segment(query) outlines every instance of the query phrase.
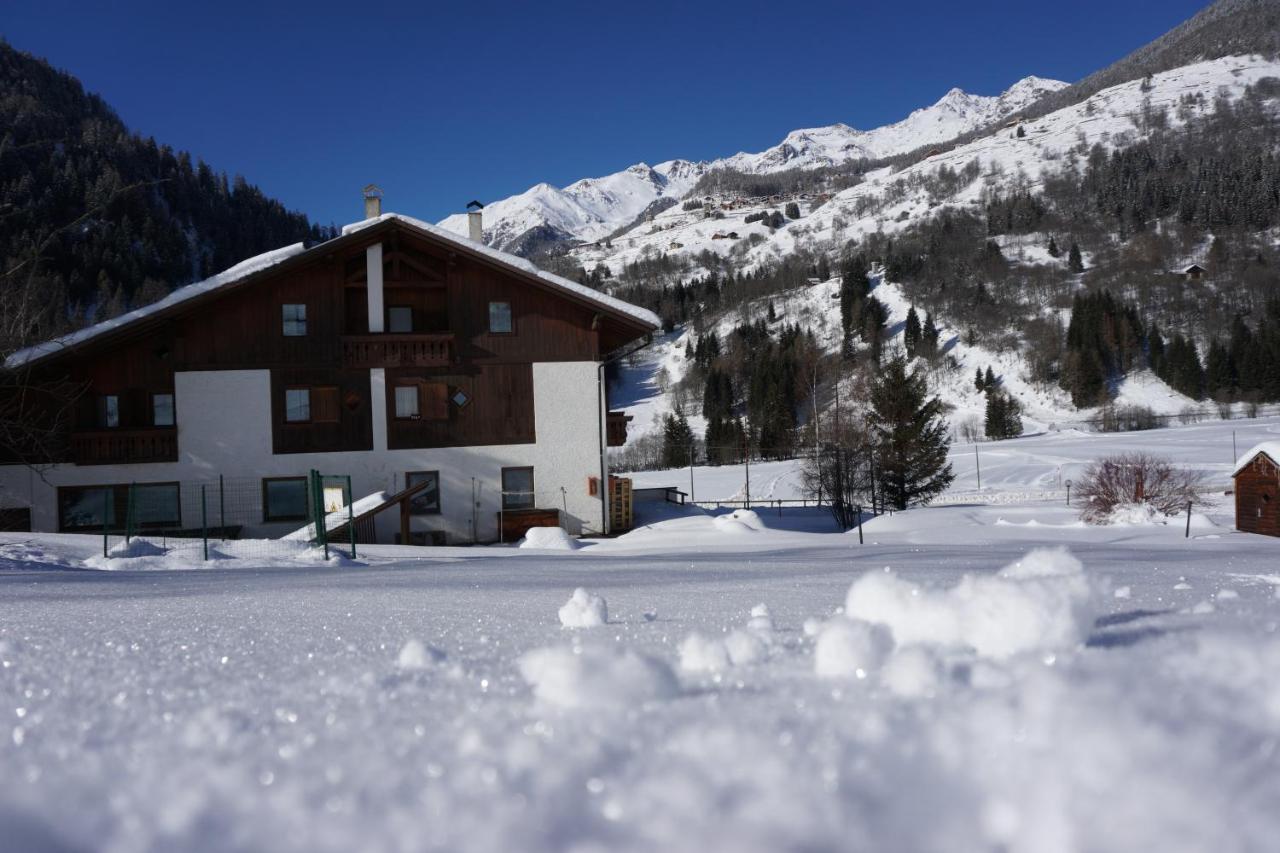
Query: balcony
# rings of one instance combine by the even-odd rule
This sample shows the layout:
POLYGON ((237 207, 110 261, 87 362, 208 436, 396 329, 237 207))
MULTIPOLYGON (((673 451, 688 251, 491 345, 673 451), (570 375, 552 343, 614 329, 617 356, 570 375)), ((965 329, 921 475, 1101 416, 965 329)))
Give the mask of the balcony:
POLYGON ((449 365, 451 361, 453 333, 435 333, 431 334, 374 334, 348 335, 342 337, 343 366, 349 368, 405 367, 441 367, 449 365))
POLYGON ((609 411, 606 418, 607 446, 612 447, 620 447, 626 444, 628 424, 634 418, 622 411, 609 411))
POLYGON ((72 461, 78 465, 89 465, 178 461, 176 428, 153 428, 136 430, 110 429, 74 432, 70 438, 72 461))

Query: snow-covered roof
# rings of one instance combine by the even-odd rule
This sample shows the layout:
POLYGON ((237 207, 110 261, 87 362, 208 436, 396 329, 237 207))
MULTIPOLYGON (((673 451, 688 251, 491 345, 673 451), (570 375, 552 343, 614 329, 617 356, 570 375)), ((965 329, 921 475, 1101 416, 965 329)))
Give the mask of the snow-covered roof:
MULTIPOLYGON (((159 301, 55 339, 15 352, 5 360, 6 367, 13 369, 47 357, 69 347, 78 345, 194 298, 242 280, 307 251, 303 243, 297 243, 249 258, 205 280, 178 288, 159 301)), ((399 214, 389 213, 348 225, 342 229, 343 237, 389 220, 395 220, 427 233, 438 239, 454 244, 535 277, 556 289, 570 293, 582 299, 656 329, 662 325, 660 319, 652 312, 540 269, 526 259, 496 250, 429 223, 399 214)))
POLYGON ((556 289, 568 292, 616 313, 625 315, 655 329, 660 328, 661 320, 652 312, 565 278, 542 270, 526 259, 493 248, 436 225, 411 217, 395 213, 385 213, 380 216, 344 226, 341 233, 345 236, 389 220, 395 220, 426 233, 438 239, 485 256, 508 267, 512 267, 537 278, 556 289))
POLYGON ((58 338, 15 352, 6 359, 6 367, 13 369, 53 354, 68 347, 80 344, 201 295, 220 288, 278 264, 305 251, 303 242, 272 250, 245 260, 207 279, 176 289, 161 300, 58 338))
POLYGON ((1280 467, 1280 440, 1260 442, 1239 458, 1232 472, 1233 477, 1239 473, 1260 453, 1264 453, 1280 467))

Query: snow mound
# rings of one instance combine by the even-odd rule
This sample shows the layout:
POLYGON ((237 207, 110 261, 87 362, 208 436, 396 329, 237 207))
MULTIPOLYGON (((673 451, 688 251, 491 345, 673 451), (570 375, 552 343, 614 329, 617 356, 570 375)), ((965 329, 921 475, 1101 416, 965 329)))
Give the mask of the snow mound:
POLYGON ((650 702, 674 698, 679 692, 677 679, 669 666, 663 661, 623 647, 547 647, 527 652, 518 661, 519 670, 539 701, 548 705, 568 709, 599 710, 629 710, 650 702))
POLYGON ((757 532, 768 529, 756 512, 752 510, 740 509, 725 515, 716 516, 713 520, 714 527, 720 532, 737 534, 757 532))
POLYGON ((679 653, 681 668, 692 672, 719 672, 734 666, 746 666, 761 662, 767 658, 774 639, 774 626, 768 606, 762 603, 753 607, 746 627, 734 629, 722 638, 709 638, 697 632, 691 634, 680 644, 679 653))
POLYGON ((529 529, 519 544, 518 548, 571 551, 577 550, 581 547, 579 543, 573 539, 559 526, 550 527, 534 527, 529 529))
POLYGON ((409 639, 400 650, 397 660, 397 666, 402 669, 409 670, 419 670, 426 669, 444 660, 446 656, 442 650, 427 645, 416 639, 409 639))
POLYGON ((817 636, 814 657, 815 674, 824 677, 853 677, 861 679, 884 664, 894 647, 894 638, 886 627, 865 621, 837 617, 824 625, 817 636))
POLYGON ((560 622, 565 628, 585 628, 601 626, 607 623, 607 602, 603 597, 592 594, 580 586, 574 592, 569 600, 558 611, 560 622))
POLYGON ((847 617, 887 626, 899 646, 919 645, 970 649, 980 656, 1001 659, 1032 651, 1071 649, 1084 641, 1093 622, 1094 590, 1079 561, 1064 549, 1037 549, 994 575, 965 575, 953 588, 941 589, 914 584, 888 571, 865 574, 851 585, 846 602, 847 617))
POLYGON ((691 634, 682 641, 678 651, 681 668, 691 672, 718 672, 729 668, 730 662, 728 650, 723 640, 708 637, 696 632, 691 634))
POLYGON ((936 693, 942 680, 942 666, 935 654, 928 648, 921 646, 911 646, 897 650, 881 670, 881 681, 891 692, 900 697, 913 699, 933 697, 936 693))
POLYGON ((127 543, 123 542, 111 547, 108 552, 108 558, 129 558, 162 556, 167 553, 167 549, 150 541, 138 538, 134 538, 127 543))

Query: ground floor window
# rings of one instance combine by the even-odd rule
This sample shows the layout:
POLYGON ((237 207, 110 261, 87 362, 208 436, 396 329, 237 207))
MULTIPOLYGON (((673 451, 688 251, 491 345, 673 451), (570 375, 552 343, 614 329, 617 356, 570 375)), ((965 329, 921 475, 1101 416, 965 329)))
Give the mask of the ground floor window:
POLYGON ((104 525, 111 527, 115 527, 115 496, 113 486, 87 486, 85 487, 59 487, 58 492, 59 526, 60 532, 69 532, 102 529, 104 525))
POLYGON ((308 519, 307 504, 307 477, 288 477, 286 478, 267 478, 263 480, 263 517, 265 522, 282 521, 304 521, 308 519))
POLYGON ((111 529, 123 529, 131 520, 137 530, 181 527, 180 491, 178 483, 138 483, 85 486, 59 487, 58 492, 59 530, 65 532, 101 530, 104 524, 111 529))
POLYGON ((502 504, 504 509, 515 509, 532 508, 534 504, 534 469, 530 467, 510 467, 502 469, 502 504))
POLYGON ((407 472, 405 480, 406 489, 424 482, 428 483, 425 489, 413 496, 410 500, 410 512, 414 515, 421 515, 436 514, 440 512, 439 472, 435 471, 422 471, 418 472, 407 472))

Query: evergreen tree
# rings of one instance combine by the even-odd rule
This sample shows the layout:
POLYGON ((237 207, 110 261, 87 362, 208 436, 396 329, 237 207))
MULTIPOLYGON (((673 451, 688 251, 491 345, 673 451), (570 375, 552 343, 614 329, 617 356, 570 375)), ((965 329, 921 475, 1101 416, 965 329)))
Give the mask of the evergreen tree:
POLYGON ((788 202, 785 207, 785 213, 786 217, 793 220, 800 218, 800 212, 798 204, 794 202, 788 202))
POLYGON ((983 392, 986 388, 986 387, 982 370, 980 367, 976 368, 974 384, 975 389, 979 392, 983 392))
POLYGON ((1055 240, 1052 236, 1049 242, 1047 252, 1053 258, 1060 258, 1061 252, 1055 240))
POLYGON ((941 402, 937 397, 929 397, 925 379, 919 371, 909 371, 905 359, 895 358, 885 364, 871 388, 871 414, 869 420, 875 452, 877 475, 886 505, 900 510, 926 502, 945 491, 955 478, 947 459, 948 445, 946 425, 941 416, 941 402))
POLYGON ((1026 134, 1025 129, 1020 123, 1017 128, 1016 135, 1019 139, 1025 138, 1026 134))
POLYGON ((669 413, 664 417, 663 439, 661 461, 664 468, 677 468, 689 465, 691 449, 693 442, 693 433, 684 414, 678 408, 674 414, 669 413))
POLYGON ((925 357, 930 360, 936 359, 939 353, 939 342, 940 334, 931 312, 927 312, 922 334, 922 342, 925 357))
POLYGON ((983 383, 984 389, 992 389, 996 388, 998 384, 992 368, 989 364, 984 375, 983 383))
POLYGON ((1084 271, 1084 267, 1080 250, 1077 243, 1073 241, 1069 247, 1068 260, 1068 269, 1073 273, 1080 273, 1084 271))
POLYGON ((922 339, 922 330, 920 320, 913 305, 909 310, 906 320, 903 336, 904 346, 909 357, 914 357, 919 350, 922 339))
POLYGON ((1023 429, 1020 404, 1011 396, 997 389, 992 388, 987 390, 987 394, 984 430, 986 437, 995 440, 1011 438, 1021 435, 1023 429))

